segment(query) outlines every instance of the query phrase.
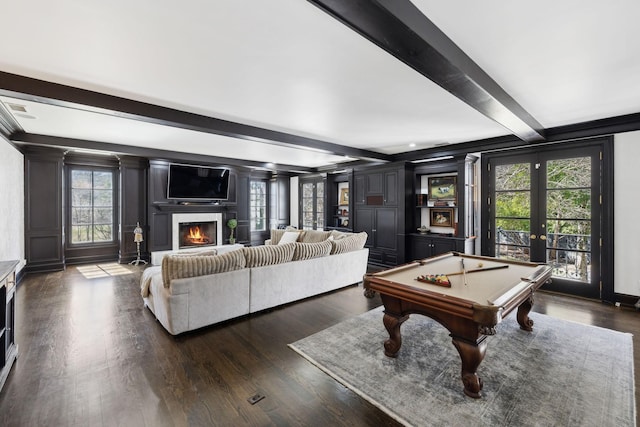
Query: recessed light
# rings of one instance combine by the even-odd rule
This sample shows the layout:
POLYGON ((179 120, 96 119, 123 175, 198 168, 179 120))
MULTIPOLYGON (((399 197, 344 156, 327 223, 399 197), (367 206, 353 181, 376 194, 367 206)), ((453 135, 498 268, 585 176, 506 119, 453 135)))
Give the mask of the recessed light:
POLYGON ((414 143, 410 143, 409 146, 410 147, 412 148, 416 146, 416 144, 414 143))
POLYGON ((13 111, 17 112, 26 113, 27 111, 26 106, 19 104, 10 103, 6 103, 7 106, 13 111))
POLYGON ((19 117, 27 119, 36 119, 36 116, 30 115, 31 114, 18 113, 14 113, 15 118, 16 117, 19 117))

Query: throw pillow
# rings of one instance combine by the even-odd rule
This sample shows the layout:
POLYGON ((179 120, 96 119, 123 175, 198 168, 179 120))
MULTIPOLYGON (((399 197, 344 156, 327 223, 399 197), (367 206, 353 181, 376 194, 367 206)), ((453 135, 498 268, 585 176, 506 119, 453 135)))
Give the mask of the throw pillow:
POLYGON ((332 247, 330 240, 326 240, 322 242, 312 243, 308 243, 296 242, 293 257, 293 261, 310 259, 320 257, 326 256, 330 254, 332 247))
POLYGON ((246 263, 242 248, 219 255, 208 255, 203 256, 197 255, 192 256, 176 255, 167 255, 163 257, 161 267, 164 286, 167 288, 170 286, 171 280, 219 273, 241 269, 245 267, 246 263))
POLYGON ((286 231, 280 239, 277 244, 279 245, 296 242, 298 239, 300 235, 300 233, 296 231, 286 231))
POLYGON ((300 237, 299 241, 305 243, 314 243, 323 241, 327 240, 330 235, 331 235, 331 231, 313 230, 308 230, 300 237))
POLYGON ((288 243, 281 245, 272 245, 249 247, 243 248, 247 268, 259 267, 267 265, 273 265, 291 261, 295 247, 295 243, 288 243))
POLYGON ((330 241, 332 247, 331 254, 338 254, 358 250, 363 248, 366 242, 368 236, 366 232, 359 232, 338 240, 334 240, 330 241))
POLYGON ((277 245, 284 234, 286 230, 278 229, 271 229, 270 232, 270 244, 273 245, 277 245))

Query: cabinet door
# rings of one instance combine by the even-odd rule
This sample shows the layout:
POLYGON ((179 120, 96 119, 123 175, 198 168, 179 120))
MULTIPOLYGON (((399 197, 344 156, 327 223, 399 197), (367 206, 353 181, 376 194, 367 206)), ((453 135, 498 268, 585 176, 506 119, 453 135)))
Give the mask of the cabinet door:
POLYGON ((456 251, 456 240, 450 239, 441 239, 435 238, 431 240, 432 242, 431 246, 432 252, 432 256, 438 255, 444 253, 452 251, 456 251))
POLYGON ((383 177, 382 173, 371 173, 367 175, 367 195, 379 195, 383 194, 383 177))
POLYGON ((430 240, 426 238, 422 237, 415 236, 411 236, 411 251, 410 255, 412 260, 418 260, 427 258, 431 256, 430 240))
POLYGON ((356 208, 354 217, 355 223, 354 231, 360 232, 363 231, 367 232, 368 236, 366 241, 365 246, 370 248, 374 246, 374 235, 375 231, 374 224, 374 208, 356 208))
POLYGON ((375 208, 375 246, 378 248, 388 250, 397 250, 397 209, 393 208, 375 208))
POLYGON ((365 181, 366 176, 362 175, 354 177, 355 195, 355 205, 364 205, 366 198, 366 179, 365 181))
POLYGON ((386 172, 384 178, 384 204, 388 206, 396 206, 398 202, 398 174, 397 170, 392 172, 386 172))

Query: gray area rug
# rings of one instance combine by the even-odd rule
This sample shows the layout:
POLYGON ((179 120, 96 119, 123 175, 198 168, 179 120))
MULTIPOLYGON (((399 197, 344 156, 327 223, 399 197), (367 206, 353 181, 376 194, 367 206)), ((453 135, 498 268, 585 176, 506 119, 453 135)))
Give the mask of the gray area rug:
POLYGON ((488 337, 487 353, 477 372, 484 382, 483 397, 476 400, 465 396, 460 376, 461 361, 445 328, 425 316, 413 315, 402 325, 403 345, 396 359, 384 356, 383 343, 388 337, 382 322, 382 306, 291 344, 291 348, 341 383, 404 424, 418 426, 635 426, 635 409, 632 336, 628 334, 566 321, 535 313, 529 315, 534 321, 534 331, 530 333, 520 330, 513 313, 497 326, 497 335, 488 337))

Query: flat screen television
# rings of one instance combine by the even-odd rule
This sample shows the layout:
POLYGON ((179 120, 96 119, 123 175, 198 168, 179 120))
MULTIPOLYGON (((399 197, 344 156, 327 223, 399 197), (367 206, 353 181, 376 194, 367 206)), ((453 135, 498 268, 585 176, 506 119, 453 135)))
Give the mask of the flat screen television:
POLYGON ((168 199, 183 201, 201 201, 228 200, 229 175, 229 170, 224 168, 178 164, 170 164, 168 177, 167 196, 168 199))

